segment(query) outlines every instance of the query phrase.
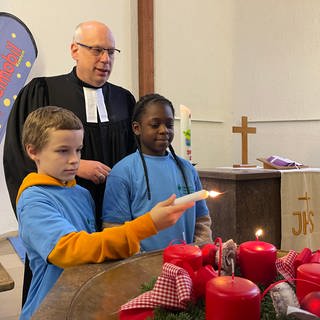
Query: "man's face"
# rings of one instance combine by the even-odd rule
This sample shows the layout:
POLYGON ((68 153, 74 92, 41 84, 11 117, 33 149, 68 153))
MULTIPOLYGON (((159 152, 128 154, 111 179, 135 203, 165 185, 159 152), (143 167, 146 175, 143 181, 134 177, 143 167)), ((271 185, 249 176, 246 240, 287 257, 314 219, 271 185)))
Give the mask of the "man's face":
POLYGON ((78 42, 82 44, 73 43, 71 46, 71 53, 73 58, 77 63, 77 76, 83 81, 93 86, 98 87, 102 86, 108 79, 111 73, 114 61, 115 54, 111 56, 105 49, 101 54, 97 54, 96 50, 84 46, 96 48, 104 48, 106 49, 115 48, 115 42, 111 31, 100 25, 92 27, 88 27, 83 30, 81 37, 78 42))

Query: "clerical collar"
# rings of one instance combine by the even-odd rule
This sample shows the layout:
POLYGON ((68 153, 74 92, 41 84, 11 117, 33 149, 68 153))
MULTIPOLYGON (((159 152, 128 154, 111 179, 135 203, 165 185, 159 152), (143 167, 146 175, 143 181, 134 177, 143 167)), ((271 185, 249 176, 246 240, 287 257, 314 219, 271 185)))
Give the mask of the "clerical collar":
POLYGON ((84 87, 95 89, 99 89, 103 87, 105 84, 101 86, 95 87, 97 86, 93 86, 83 81, 77 76, 76 72, 76 68, 75 66, 72 70, 72 75, 73 75, 75 79, 79 84, 80 85, 84 87))

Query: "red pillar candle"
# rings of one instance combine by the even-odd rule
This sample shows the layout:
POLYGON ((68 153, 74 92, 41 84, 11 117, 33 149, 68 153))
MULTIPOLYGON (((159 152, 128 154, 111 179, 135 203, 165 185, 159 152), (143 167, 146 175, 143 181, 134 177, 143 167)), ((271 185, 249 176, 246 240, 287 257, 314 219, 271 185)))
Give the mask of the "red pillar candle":
POLYGON ((236 320, 240 319, 253 320, 260 320, 260 292, 258 287, 251 281, 240 277, 222 276, 209 280, 206 287, 206 320, 236 320))
POLYGON ((297 272, 296 277, 297 278, 296 285, 296 294, 299 301, 300 303, 304 297, 309 293, 315 291, 320 291, 320 264, 318 263, 307 263, 302 265, 301 265, 297 268, 297 272), (303 281, 298 281, 300 280, 305 280, 303 281))
POLYGON ((276 268, 275 263, 277 255, 277 248, 272 244, 257 240, 255 241, 250 241, 240 244, 239 249, 239 261, 240 265, 241 275, 257 284, 261 284, 268 285, 273 281, 276 276, 276 268))
POLYGON ((163 263, 171 263, 181 267, 185 267, 189 265, 193 270, 193 271, 197 271, 202 265, 202 254, 201 249, 197 246, 185 244, 173 244, 165 248, 163 252, 163 263))

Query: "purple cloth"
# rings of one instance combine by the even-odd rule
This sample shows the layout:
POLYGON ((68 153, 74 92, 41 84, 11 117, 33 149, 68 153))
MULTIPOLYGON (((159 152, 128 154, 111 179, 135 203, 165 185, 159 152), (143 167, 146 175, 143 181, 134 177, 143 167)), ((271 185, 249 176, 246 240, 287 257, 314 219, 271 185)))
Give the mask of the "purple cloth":
POLYGON ((292 160, 283 158, 278 156, 271 156, 266 160, 273 164, 279 166, 300 166, 303 165, 299 163, 292 160))

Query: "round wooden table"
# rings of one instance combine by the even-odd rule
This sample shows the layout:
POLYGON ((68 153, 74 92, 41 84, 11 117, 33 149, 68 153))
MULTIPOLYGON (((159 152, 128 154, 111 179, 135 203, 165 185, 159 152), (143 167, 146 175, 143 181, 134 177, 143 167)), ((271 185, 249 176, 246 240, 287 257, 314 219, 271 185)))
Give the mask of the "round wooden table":
POLYGON ((32 318, 36 320, 65 319, 84 319, 88 320, 113 319, 118 319, 118 311, 120 306, 141 293, 140 289, 142 284, 149 281, 160 274, 162 269, 162 250, 144 254, 140 254, 125 260, 100 264, 91 264, 65 269, 61 276, 32 318))

